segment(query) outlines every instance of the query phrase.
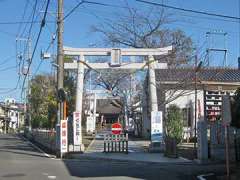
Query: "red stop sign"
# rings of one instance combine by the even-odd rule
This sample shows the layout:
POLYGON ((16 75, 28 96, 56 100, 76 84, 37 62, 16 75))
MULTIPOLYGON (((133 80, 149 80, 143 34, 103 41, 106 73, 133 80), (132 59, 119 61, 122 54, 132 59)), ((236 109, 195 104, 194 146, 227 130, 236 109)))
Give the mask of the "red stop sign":
POLYGON ((122 125, 119 123, 115 123, 113 124, 112 125, 112 134, 120 134, 122 131, 122 125))

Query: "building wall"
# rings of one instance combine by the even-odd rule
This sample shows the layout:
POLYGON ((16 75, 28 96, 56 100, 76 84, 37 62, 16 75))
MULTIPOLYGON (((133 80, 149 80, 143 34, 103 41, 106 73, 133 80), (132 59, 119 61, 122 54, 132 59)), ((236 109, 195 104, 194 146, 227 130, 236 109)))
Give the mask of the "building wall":
MULTIPOLYGON (((183 110, 187 109, 188 111, 186 112, 190 111, 190 116, 188 115, 183 116, 188 119, 185 120, 188 121, 190 120, 190 125, 189 123, 185 123, 185 127, 184 128, 185 132, 184 134, 185 138, 188 138, 193 137, 194 133, 195 121, 195 91, 193 90, 179 90, 172 92, 174 91, 170 90, 166 92, 166 102, 171 101, 165 105, 166 110, 170 105, 174 104, 176 105, 183 110)), ((196 122, 204 118, 204 91, 202 90, 198 90, 197 93, 197 115, 196 122)))

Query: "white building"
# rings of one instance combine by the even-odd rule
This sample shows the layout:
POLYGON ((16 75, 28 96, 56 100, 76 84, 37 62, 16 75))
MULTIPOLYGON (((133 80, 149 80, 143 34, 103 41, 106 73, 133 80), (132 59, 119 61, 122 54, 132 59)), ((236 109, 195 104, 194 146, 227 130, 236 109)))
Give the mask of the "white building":
POLYGON ((17 103, 16 104, 16 100, 12 98, 6 98, 4 101, 5 116, 7 116, 8 122, 8 128, 15 129, 20 127, 24 122, 22 112, 23 114, 23 107, 19 105, 22 105, 17 103))
MULTIPOLYGON (((221 107, 222 95, 228 93, 233 94, 240 85, 240 69, 218 68, 209 68, 201 69, 197 74, 197 81, 195 81, 195 68, 171 68, 169 69, 163 69, 155 70, 156 78, 157 89, 158 103, 158 110, 163 112, 163 122, 165 116, 166 110, 170 104, 175 104, 181 108, 183 116, 184 121, 185 137, 193 137, 194 133, 195 126, 195 122, 200 121, 198 120, 203 119, 209 122, 216 122, 221 120, 221 107), (195 82, 196 84, 197 93, 196 96, 197 101, 196 104, 196 112, 195 109, 195 82)), ((143 108, 143 117, 144 121, 143 126, 143 133, 145 137, 150 137, 151 118, 150 115, 149 103, 146 98, 143 108)), ((145 96, 148 97, 148 88, 145 88, 145 96)), ((146 82, 144 86, 148 86, 146 82)))

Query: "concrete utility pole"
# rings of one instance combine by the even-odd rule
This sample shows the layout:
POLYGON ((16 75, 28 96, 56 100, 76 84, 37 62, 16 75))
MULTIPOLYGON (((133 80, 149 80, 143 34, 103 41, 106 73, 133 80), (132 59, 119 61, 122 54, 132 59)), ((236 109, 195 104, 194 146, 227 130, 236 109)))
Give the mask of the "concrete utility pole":
POLYGON ((19 73, 24 76, 26 76, 26 81, 27 79, 24 89, 25 94, 24 96, 25 100, 24 102, 25 106, 24 110, 25 118, 26 118, 28 127, 31 132, 32 127, 31 124, 31 116, 30 109, 31 109, 29 100, 29 96, 31 92, 30 91, 30 76, 31 70, 30 70, 31 52, 31 42, 32 42, 30 38, 25 38, 19 37, 17 38, 16 39, 16 43, 20 42, 25 42, 26 44, 27 50, 25 55, 20 55, 18 58, 24 62, 23 64, 23 68, 22 69, 21 68, 19 73), (27 64, 27 67, 29 67, 29 71, 27 74, 27 68, 25 66, 25 60, 27 64))
MULTIPOLYGON (((57 41, 58 39, 57 46, 57 62, 58 66, 57 73, 57 86, 58 90, 63 88, 64 69, 64 65, 63 48, 63 0, 58 0, 58 9, 57 26, 57 41)), ((63 102, 60 102, 58 105, 58 124, 61 122, 59 121, 63 119, 63 102)))
POLYGON ((200 70, 202 65, 202 61, 199 62, 199 64, 197 64, 198 62, 198 58, 196 54, 195 59, 195 84, 194 82, 195 86, 194 89, 195 95, 194 110, 194 150, 196 158, 197 156, 197 100, 198 102, 197 91, 198 91, 197 88, 198 78, 198 74, 200 70))

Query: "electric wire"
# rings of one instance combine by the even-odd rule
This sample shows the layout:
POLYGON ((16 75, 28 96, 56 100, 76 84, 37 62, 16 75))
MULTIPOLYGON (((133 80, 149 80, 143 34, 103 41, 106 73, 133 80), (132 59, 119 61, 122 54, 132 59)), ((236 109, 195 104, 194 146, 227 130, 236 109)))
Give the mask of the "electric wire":
POLYGON ((200 11, 189 9, 181 8, 173 6, 165 5, 166 4, 161 4, 156 2, 152 2, 143 0, 135 0, 138 2, 152 5, 157 6, 159 6, 171 9, 187 12, 198 14, 217 17, 228 19, 240 20, 240 17, 226 15, 213 13, 208 12, 200 11))
MULTIPOLYGON (((50 0, 48 0, 47 3, 44 14, 43 18, 41 22, 41 24, 37 37, 34 47, 32 55, 30 59, 26 74, 30 73, 29 72, 30 67, 32 63, 34 57, 38 44, 44 25, 45 27, 46 21, 46 17, 49 5, 50 0)), ((23 89, 26 79, 27 76, 24 76, 22 89, 21 93, 21 97, 23 92, 24 89, 23 89)))
POLYGON ((6 58, 0 62, 0 66, 9 62, 10 59, 15 57, 15 55, 11 55, 13 56, 10 56, 6 58))

